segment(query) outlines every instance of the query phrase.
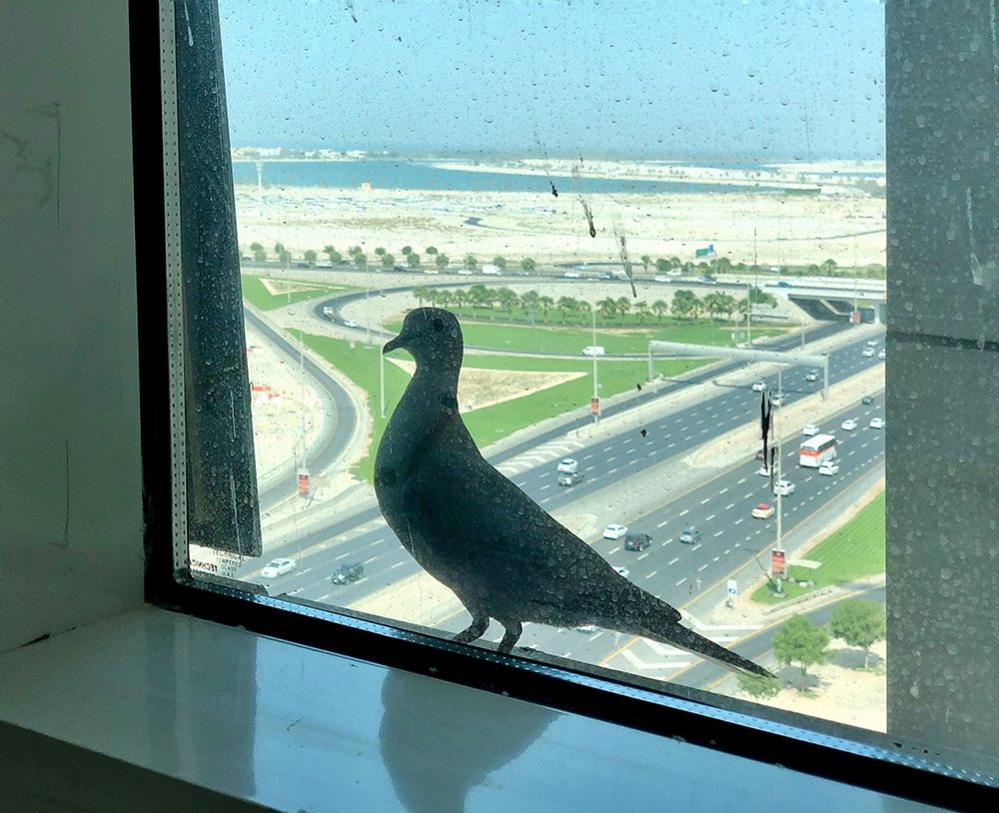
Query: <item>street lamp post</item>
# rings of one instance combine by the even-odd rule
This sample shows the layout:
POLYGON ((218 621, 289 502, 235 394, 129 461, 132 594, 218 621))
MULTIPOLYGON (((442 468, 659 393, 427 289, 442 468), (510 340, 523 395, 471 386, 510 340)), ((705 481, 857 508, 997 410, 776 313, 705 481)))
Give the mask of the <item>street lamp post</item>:
POLYGON ((385 391, 385 382, 384 353, 380 352, 378 353, 379 363, 379 392, 380 416, 383 420, 386 416, 385 391))
MULTIPOLYGON (((782 480, 782 451, 777 418, 783 405, 783 396, 773 421, 774 435, 777 457, 777 469, 776 473, 777 479, 776 509, 777 521, 776 526, 777 538, 775 550, 783 552, 782 541, 782 497, 783 493, 782 480)), ((778 368, 778 392, 782 397, 782 368, 778 368)), ((776 595, 782 595, 781 577, 776 577, 776 595)))
MULTIPOLYGON (((593 398, 595 403, 598 403, 599 395, 598 370, 598 358, 595 353, 593 356, 593 398)), ((596 347, 595 310, 595 308, 591 308, 592 345, 596 347)), ((593 410, 593 422, 596 423, 599 421, 599 410, 593 410)))
POLYGON ((365 327, 366 335, 366 345, 370 347, 371 343, 370 326, 370 303, 369 299, 370 295, 370 287, 365 287, 365 306, 366 304, 365 313, 366 313, 365 317, 366 323, 365 327))

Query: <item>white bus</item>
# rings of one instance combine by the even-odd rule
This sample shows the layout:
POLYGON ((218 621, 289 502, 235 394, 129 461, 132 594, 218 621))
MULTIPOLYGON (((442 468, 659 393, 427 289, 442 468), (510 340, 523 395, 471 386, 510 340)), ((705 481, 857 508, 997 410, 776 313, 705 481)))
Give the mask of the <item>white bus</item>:
POLYGON ((808 438, 800 444, 799 466, 817 468, 837 457, 836 439, 833 435, 825 434, 819 434, 808 438))

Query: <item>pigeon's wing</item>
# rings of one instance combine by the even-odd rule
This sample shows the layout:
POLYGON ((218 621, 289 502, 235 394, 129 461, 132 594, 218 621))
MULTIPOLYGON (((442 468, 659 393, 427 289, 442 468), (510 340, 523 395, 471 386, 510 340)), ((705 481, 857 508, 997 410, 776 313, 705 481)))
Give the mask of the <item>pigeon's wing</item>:
POLYGON ((508 607, 513 618, 559 623, 560 618, 573 619, 580 613, 588 618, 613 612, 615 601, 634 599, 633 590, 642 593, 614 570, 597 552, 558 522, 481 457, 467 433, 447 432, 447 439, 425 456, 417 472, 420 513, 433 528, 434 546, 458 573, 464 595, 479 597, 497 618, 496 607, 508 607))

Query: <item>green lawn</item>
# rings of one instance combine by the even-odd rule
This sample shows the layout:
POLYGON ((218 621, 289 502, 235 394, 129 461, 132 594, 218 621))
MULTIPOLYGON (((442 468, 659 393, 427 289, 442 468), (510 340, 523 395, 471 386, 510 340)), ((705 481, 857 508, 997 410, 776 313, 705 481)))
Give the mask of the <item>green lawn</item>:
POLYGON ((817 545, 804 558, 821 562, 822 566, 814 570, 793 566, 789 568, 790 580, 783 584, 784 598, 778 598, 773 595, 773 590, 768 581, 753 593, 752 600, 767 604, 776 604, 799 596, 816 589, 849 582, 860 578, 885 572, 885 494, 881 492, 844 526, 817 545), (814 586, 802 588, 797 585, 797 579, 814 581, 814 586))
MULTIPOLYGON (((467 356, 464 363, 468 367, 507 370, 535 370, 580 371, 586 376, 516 399, 472 411, 462 416, 479 447, 484 447, 524 427, 588 404, 592 393, 592 361, 536 359, 495 356, 467 356)), ((387 422, 379 417, 379 380, 378 357, 380 346, 377 342, 370 347, 359 341, 352 350, 345 340, 306 334, 303 339, 308 347, 321 355, 364 390, 373 419, 373 441, 366 457, 354 467, 354 474, 368 482, 372 481, 374 456, 387 422)), ((606 398, 645 384, 647 368, 645 361, 603 361, 598 365, 602 397, 606 398)), ((408 375, 394 364, 385 363, 386 412, 389 417, 409 381, 408 375)), ((708 363, 707 359, 657 360, 654 372, 667 376, 675 376, 708 363)), ((400 357, 408 357, 400 351, 400 357)))
MULTIPOLYGON (((593 344, 593 332, 581 328, 539 324, 533 327, 508 324, 492 324, 466 320, 461 323, 465 343, 472 346, 505 350, 581 355, 583 348, 593 344)), ((604 347, 608 354, 646 354, 649 340, 656 340, 722 346, 734 346, 732 335, 739 327, 721 322, 671 320, 659 326, 650 325, 643 329, 597 330, 596 343, 604 347)), ((770 335, 779 335, 785 332, 782 328, 762 328, 753 330, 754 338, 770 335)), ((386 329, 398 331, 402 321, 395 320, 385 325, 386 329)))
POLYGON ((288 294, 276 295, 270 294, 262 281, 263 277, 246 274, 241 274, 243 298, 261 310, 272 310, 290 304, 336 293, 342 293, 352 289, 344 286, 336 286, 302 280, 287 280, 313 286, 306 290, 294 291, 288 294))

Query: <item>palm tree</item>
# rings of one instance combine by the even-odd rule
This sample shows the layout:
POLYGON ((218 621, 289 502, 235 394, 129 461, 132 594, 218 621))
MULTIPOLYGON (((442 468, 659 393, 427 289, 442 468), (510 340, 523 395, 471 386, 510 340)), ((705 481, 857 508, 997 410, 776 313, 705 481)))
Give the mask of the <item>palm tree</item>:
POLYGON ((493 258, 492 264, 502 271, 503 271, 507 268, 507 260, 502 255, 498 255, 493 258))
POLYGON ((536 268, 536 261, 529 257, 525 257, 521 260, 520 265, 522 270, 529 273, 533 273, 536 268))
POLYGON ((644 325, 645 318, 649 315, 650 311, 647 301, 641 300, 634 303, 634 309, 640 324, 644 325))
POLYGON ((374 249, 374 253, 379 256, 381 256, 385 254, 386 253, 386 249, 382 247, 377 247, 374 249))
POLYGON ((471 301, 474 307, 483 308, 491 307, 492 297, 491 291, 485 286, 481 284, 473 285, 469 292, 471 301))
POLYGON ((410 267, 414 269, 420 267, 421 261, 420 255, 415 252, 410 251, 407 255, 407 262, 410 267))
POLYGON ((672 313, 681 318, 687 316, 693 312, 693 302, 696 298, 692 291, 686 289, 682 289, 675 292, 672 302, 671 309, 672 313))
POLYGON ((578 301, 575 298, 564 296, 558 299, 556 306, 561 315, 561 323, 565 324, 566 315, 575 311, 578 305, 578 301))
POLYGON ((663 315, 669 312, 669 305, 664 300, 660 299, 652 303, 651 308, 652 312, 656 315, 658 323, 661 323, 663 315))
POLYGON ((704 296, 703 300, 703 304, 709 315, 712 321, 714 321, 716 315, 720 310, 719 294, 715 292, 712 292, 704 296))
POLYGON ((550 296, 540 296, 538 299, 538 306, 541 308, 544 320, 547 324, 548 318, 548 313, 551 308, 554 307, 555 302, 550 296))
POLYGON ((625 297, 619 297, 616 302, 617 311, 619 312, 622 318, 622 324, 629 310, 630 311, 632 307, 631 301, 625 297))
POLYGON ((426 289, 425 297, 431 306, 437 306, 440 300, 440 292, 436 289, 426 289))
POLYGON ((655 266, 658 272, 662 274, 666 274, 672 267, 669 261, 663 258, 658 258, 655 262, 655 266))
POLYGON ((539 296, 535 290, 529 290, 520 296, 521 307, 526 311, 529 317, 533 319, 533 313, 537 308, 539 296))
POLYGON ((450 262, 448 256, 439 252, 435 257, 435 263, 437 268, 442 270, 446 268, 450 262))
POLYGON ((500 306, 505 311, 512 317, 512 310, 519 302, 519 296, 511 289, 507 287, 501 287, 496 293, 497 299, 500 306))
POLYGON ((577 311, 580 315, 580 324, 583 324, 586 318, 592 311, 592 304, 585 300, 579 300, 577 303, 577 311))
POLYGON ((597 302, 598 314, 606 319, 612 318, 617 313, 617 301, 609 297, 597 302))
POLYGON ((682 261, 675 255, 670 257, 669 262, 670 268, 680 268, 684 265, 682 261))
POLYGON ((279 244, 280 250, 278 253, 278 258, 283 268, 289 268, 292 256, 291 252, 279 244))
POLYGON ((360 251, 354 253, 354 263, 357 268, 364 270, 367 266, 367 259, 364 253, 360 251))
POLYGON ((328 256, 331 266, 338 265, 342 262, 342 257, 332 245, 326 245, 322 251, 328 256))
POLYGON ((453 301, 456 307, 463 307, 468 297, 467 291, 461 289, 457 289, 451 292, 452 301, 453 301))
POLYGON ((732 314, 736 308, 736 302, 734 297, 727 293, 718 293, 718 310, 725 315, 726 319, 731 319, 732 314))
POLYGON ((390 269, 394 267, 395 262, 394 255, 384 251, 381 255, 381 263, 383 267, 390 269))
POLYGON ((311 249, 305 251, 303 255, 304 261, 311 267, 315 265, 317 258, 317 252, 311 249))
POLYGON ((411 293, 417 300, 421 308, 425 300, 429 300, 430 290, 421 286, 419 287, 414 287, 411 293))
POLYGON ((643 267, 643 272, 648 273, 651 262, 651 257, 648 255, 643 255, 641 258, 641 262, 643 267))
POLYGON ((442 289, 437 292, 438 296, 438 301, 441 307, 447 308, 452 300, 452 293, 446 289, 442 289))
POLYGON ((464 259, 464 268, 472 270, 477 267, 477 263, 476 259, 472 254, 468 254, 464 259))
POLYGON ((260 242, 255 242, 251 244, 250 249, 256 262, 266 262, 266 251, 260 242))
POLYGON ((407 245, 406 245, 402 247, 401 252, 404 256, 408 256, 412 251, 412 250, 411 246, 407 245))
POLYGON ((439 254, 438 250, 435 246, 431 245, 425 248, 425 253, 432 256, 439 254))

